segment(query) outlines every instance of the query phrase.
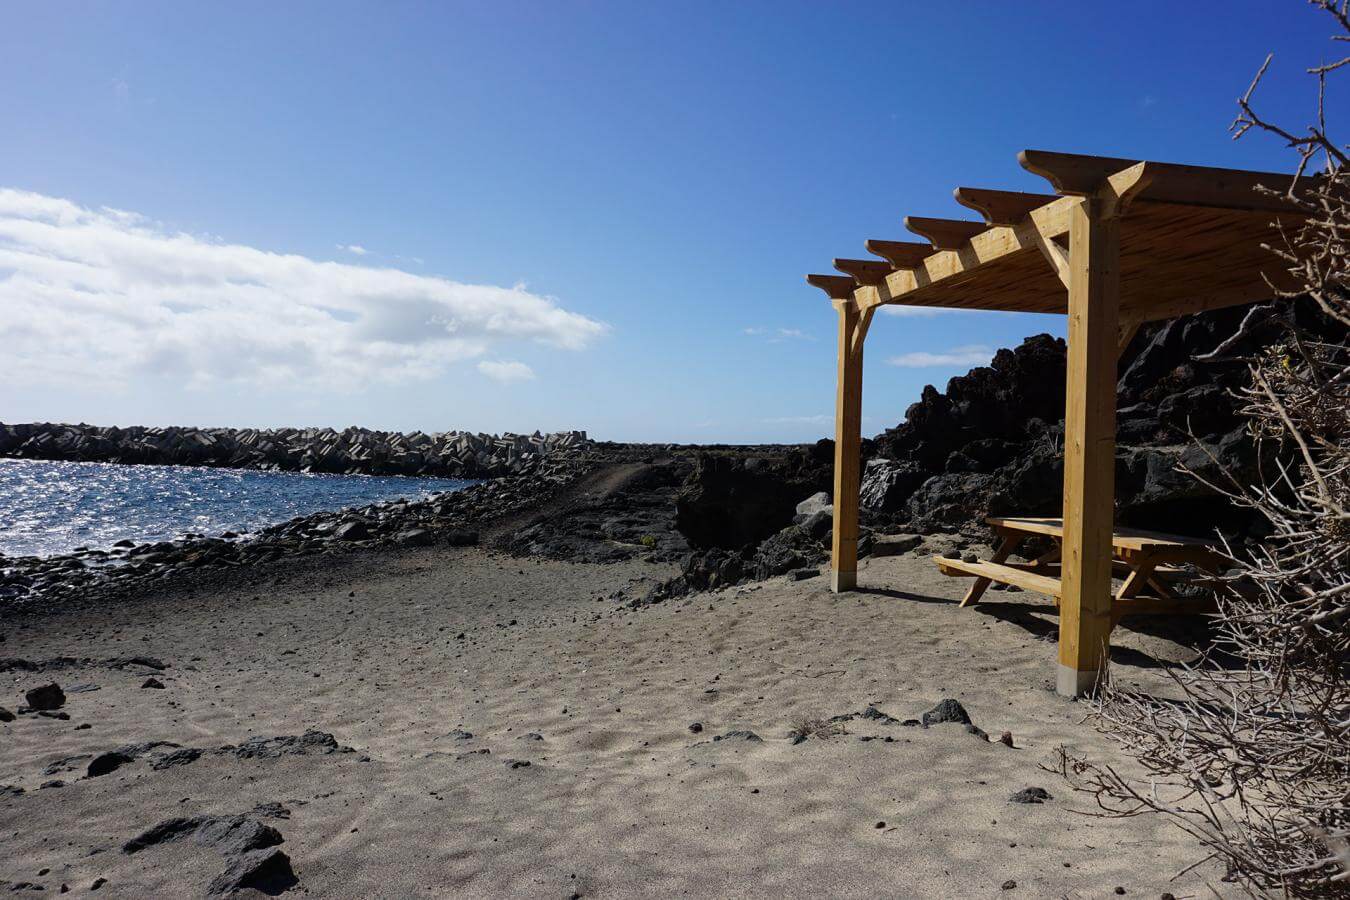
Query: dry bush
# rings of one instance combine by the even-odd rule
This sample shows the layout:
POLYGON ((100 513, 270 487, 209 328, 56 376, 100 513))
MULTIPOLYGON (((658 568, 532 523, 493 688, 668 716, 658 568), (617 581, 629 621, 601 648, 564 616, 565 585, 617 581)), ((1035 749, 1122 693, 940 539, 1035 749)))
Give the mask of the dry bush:
MULTIPOLYGON (((1258 447, 1261 475, 1253 484, 1234 477, 1211 485, 1238 505, 1257 511, 1269 525, 1270 535, 1255 546, 1225 548, 1234 569, 1220 582, 1216 646, 1196 664, 1170 670, 1176 697, 1167 700, 1106 683, 1097 698, 1096 724, 1128 747, 1150 773, 1147 783, 1060 750, 1060 769, 1077 787, 1093 792, 1105 815, 1165 814, 1227 865, 1228 877, 1255 891, 1277 891, 1299 897, 1350 897, 1350 581, 1350 295, 1350 178, 1345 151, 1327 136, 1325 101, 1328 76, 1350 68, 1350 57, 1308 70, 1318 81, 1318 120, 1302 135, 1265 121, 1253 108, 1254 92, 1271 61, 1268 57, 1240 104, 1235 136, 1255 131, 1279 136, 1300 155, 1299 174, 1317 174, 1311 189, 1289 193, 1309 215, 1305 223, 1278 231, 1270 246, 1278 264, 1295 277, 1299 291, 1274 291, 1290 308, 1295 297, 1307 296, 1338 339, 1316 339, 1288 315, 1280 338, 1246 360, 1252 381, 1237 397, 1258 447)), ((1312 5, 1336 21, 1335 41, 1350 41, 1347 1, 1313 0, 1312 5)), ((1245 335, 1250 316, 1240 332, 1210 355, 1225 358, 1245 335)))
POLYGON ((818 716, 806 716, 794 721, 787 736, 797 744, 809 738, 826 739, 844 733, 845 730, 842 723, 818 716))

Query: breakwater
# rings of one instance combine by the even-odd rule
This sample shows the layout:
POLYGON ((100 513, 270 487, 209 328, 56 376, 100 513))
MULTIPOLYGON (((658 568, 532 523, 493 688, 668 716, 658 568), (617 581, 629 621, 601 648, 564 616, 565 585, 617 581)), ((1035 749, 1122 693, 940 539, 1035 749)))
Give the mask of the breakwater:
POLYGON ((131 426, 127 427, 42 423, 0 424, 0 456, 25 459, 167 465, 183 465, 338 474, 413 475, 478 479, 535 471, 546 456, 574 455, 585 450, 591 443, 584 431, 523 435, 508 433, 497 435, 457 431, 428 434, 378 431, 361 428, 301 428, 253 429, 131 426))

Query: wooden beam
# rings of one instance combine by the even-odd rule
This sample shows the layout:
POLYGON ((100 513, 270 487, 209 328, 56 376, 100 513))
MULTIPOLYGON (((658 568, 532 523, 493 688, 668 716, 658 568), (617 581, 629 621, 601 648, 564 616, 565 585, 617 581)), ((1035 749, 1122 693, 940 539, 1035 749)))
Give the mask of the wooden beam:
POLYGON ((824 291, 833 301, 844 300, 851 300, 856 284, 853 278, 835 275, 807 274, 806 279, 807 283, 824 291))
MULTIPOLYGON (((1062 197, 1048 205, 1032 211, 1017 227, 992 227, 974 236, 967 246, 958 251, 940 251, 932 253, 913 269, 899 269, 888 277, 865 302, 883 304, 893 303, 925 305, 921 298, 910 297, 926 288, 947 281, 966 280, 971 272, 986 264, 1010 255, 1037 250, 1042 236, 1052 239, 1067 235, 1069 230, 1069 211, 1083 201, 1075 197, 1062 197)), ((976 295, 980 302, 971 304, 971 308, 1018 310, 1025 307, 1002 304, 999 294, 976 295)))
POLYGON ((1055 195, 1005 191, 965 187, 957 187, 953 193, 957 202, 981 214, 989 226, 1015 226, 1030 212, 1057 199, 1055 195))
MULTIPOLYGON (((1298 210, 1294 204, 1281 195, 1295 183, 1292 174, 1269 173, 1155 162, 1150 161, 1151 182, 1138 194, 1141 201, 1231 209, 1283 212, 1298 210)), ((1024 150, 1019 155, 1019 161, 1024 168, 1047 179, 1058 193, 1079 196, 1093 195, 1104 185, 1110 176, 1138 164, 1140 160, 1062 153, 1038 150, 1024 150)), ((1298 184, 1300 190, 1312 188, 1315 178, 1302 178, 1298 184)))
POLYGON ((1262 281, 1254 281, 1246 287, 1192 295, 1172 300, 1139 302, 1130 304, 1130 310, 1139 314, 1142 321, 1153 321, 1173 318, 1206 311, 1268 300, 1275 296, 1272 288, 1262 281))
POLYGON ((888 263, 875 260, 845 259, 837 258, 833 260, 834 268, 852 277, 859 286, 880 284, 894 268, 888 263))
POLYGON ((1120 219, 1104 214, 1107 202, 1094 196, 1080 203, 1071 213, 1062 559, 1063 590, 1060 608, 1057 690, 1065 696, 1077 696, 1094 689, 1109 657, 1109 636, 1112 626, 1111 591, 1114 499, 1116 372, 1118 334, 1120 219))
POLYGON ((930 243, 908 242, 870 239, 864 242, 867 251, 886 260, 896 269, 912 269, 922 264, 923 260, 935 253, 935 249, 930 243))
POLYGON ((832 589, 836 593, 853 590, 857 583, 857 549, 860 481, 862 367, 863 347, 856 334, 860 325, 860 312, 857 303, 839 300, 835 305, 838 315, 836 419, 833 495, 833 527, 831 557, 832 589))
POLYGON ((959 250, 976 235, 989 229, 984 223, 962 220, 958 220, 912 216, 906 216, 903 223, 907 229, 926 238, 939 250, 959 250))

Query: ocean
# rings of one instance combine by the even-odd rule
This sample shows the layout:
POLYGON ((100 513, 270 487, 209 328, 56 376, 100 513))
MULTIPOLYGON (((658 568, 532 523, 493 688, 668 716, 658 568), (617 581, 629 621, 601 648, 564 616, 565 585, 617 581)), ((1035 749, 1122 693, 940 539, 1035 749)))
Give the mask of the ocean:
POLYGON ((46 556, 67 553, 78 548, 106 549, 124 538, 139 542, 170 540, 188 533, 215 536, 228 531, 243 534, 301 515, 402 498, 420 498, 434 493, 459 490, 476 482, 459 479, 314 474, 189 467, 0 459, 0 554, 8 556, 46 556))

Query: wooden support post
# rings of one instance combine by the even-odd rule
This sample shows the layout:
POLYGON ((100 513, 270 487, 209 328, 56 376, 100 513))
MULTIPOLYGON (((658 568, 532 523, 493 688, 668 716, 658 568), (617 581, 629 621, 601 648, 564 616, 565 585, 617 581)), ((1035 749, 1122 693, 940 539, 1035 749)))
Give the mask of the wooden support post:
POLYGON ((1071 212, 1070 223, 1068 333, 1062 559, 1063 588, 1060 610, 1058 693, 1073 697, 1093 690, 1109 658, 1109 636, 1112 626, 1112 538, 1114 515, 1115 397, 1119 304, 1119 207, 1096 197, 1086 198, 1071 212))
POLYGON ((839 318, 833 506, 832 571, 832 590, 836 593, 855 589, 857 581, 857 548, 860 480, 861 404, 863 345, 864 332, 857 303, 852 300, 836 300, 835 305, 839 318))

